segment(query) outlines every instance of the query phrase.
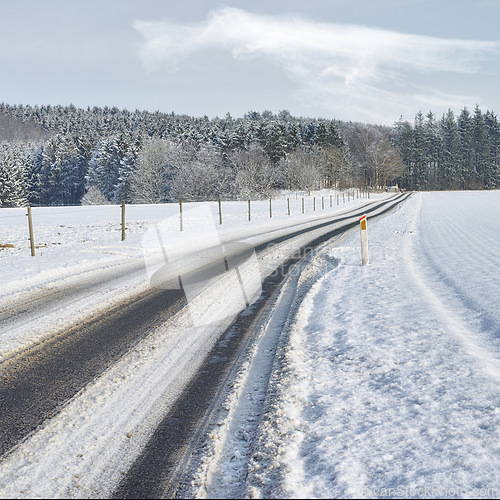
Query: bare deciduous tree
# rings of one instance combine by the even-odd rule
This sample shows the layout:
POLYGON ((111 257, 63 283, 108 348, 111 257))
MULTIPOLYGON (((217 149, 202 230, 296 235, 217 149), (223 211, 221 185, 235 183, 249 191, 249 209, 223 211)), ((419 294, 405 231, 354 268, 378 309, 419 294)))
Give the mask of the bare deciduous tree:
POLYGON ((379 187, 392 184, 392 181, 402 175, 405 168, 401 156, 396 149, 392 146, 388 137, 384 135, 371 142, 366 148, 367 156, 369 162, 367 166, 369 173, 369 178, 372 179, 372 186, 379 187))
POLYGON ((287 186, 290 190, 297 189, 312 190, 320 187, 322 172, 324 161, 323 153, 320 147, 315 145, 311 146, 299 146, 293 151, 287 154, 281 162, 287 186))
POLYGON ((171 201, 171 191, 174 178, 180 167, 180 154, 179 147, 171 141, 157 138, 151 138, 143 147, 138 156, 136 169, 131 175, 130 181, 132 196, 132 200, 137 203, 162 203, 171 201))
POLYGON ((233 151, 228 157, 236 173, 236 188, 241 198, 266 198, 270 197, 279 185, 281 180, 281 173, 279 167, 273 164, 260 145, 253 143, 248 150, 241 149, 233 151))
POLYGON ((212 145, 204 144, 198 147, 186 143, 183 147, 183 157, 180 167, 179 174, 174 181, 173 192, 174 196, 178 199, 193 201, 205 201, 230 197, 233 195, 233 191, 234 181, 231 169, 225 163, 220 149, 212 145))

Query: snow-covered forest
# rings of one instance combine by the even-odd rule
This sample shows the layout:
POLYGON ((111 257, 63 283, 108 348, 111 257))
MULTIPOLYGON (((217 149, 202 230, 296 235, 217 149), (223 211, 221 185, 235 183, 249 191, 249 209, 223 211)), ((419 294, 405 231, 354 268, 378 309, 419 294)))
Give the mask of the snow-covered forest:
POLYGON ((491 111, 482 112, 477 105, 472 112, 464 107, 457 117, 450 109, 439 121, 431 111, 424 117, 422 112, 417 113, 413 124, 400 120, 393 128, 393 141, 402 156, 406 171, 401 180, 401 184, 410 189, 423 190, 490 189, 500 188, 500 123, 495 113, 491 111))
POLYGON ((280 189, 307 190, 324 188, 373 187, 395 184, 411 189, 488 189, 500 186, 500 125, 494 112, 483 113, 478 107, 471 113, 465 108, 457 118, 451 110, 438 121, 431 112, 425 117, 419 111, 413 124, 401 120, 391 127, 330 120, 293 117, 289 112, 249 112, 242 118, 232 118, 229 113, 223 118, 197 118, 171 113, 121 110, 109 107, 80 109, 73 106, 26 106, 1 103, 0 108, 0 207, 63 205, 128 202, 141 203, 159 203, 179 200, 194 201, 229 199, 265 198, 280 189))

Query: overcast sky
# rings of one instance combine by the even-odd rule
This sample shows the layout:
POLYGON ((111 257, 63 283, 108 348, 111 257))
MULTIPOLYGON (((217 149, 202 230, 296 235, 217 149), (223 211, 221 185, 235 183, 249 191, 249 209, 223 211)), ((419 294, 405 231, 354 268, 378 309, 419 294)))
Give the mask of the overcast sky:
POLYGON ((286 110, 297 116, 318 117, 386 124, 393 124, 400 116, 411 121, 418 111, 434 111, 438 118, 449 108, 458 113, 465 106, 471 110, 477 105, 500 113, 500 0, 228 0, 224 2, 207 0, 0 0, 0 101, 12 104, 73 104, 79 107, 102 106, 180 113, 196 116, 223 117, 228 111, 236 118, 249 111, 286 110))

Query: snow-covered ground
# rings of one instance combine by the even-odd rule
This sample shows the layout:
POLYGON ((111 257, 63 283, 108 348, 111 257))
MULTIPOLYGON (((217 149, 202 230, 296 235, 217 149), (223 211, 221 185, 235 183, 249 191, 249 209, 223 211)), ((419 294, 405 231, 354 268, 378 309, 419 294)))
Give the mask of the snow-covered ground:
MULTIPOLYGON (((0 465, 0 497, 105 497, 110 495, 190 376, 195 370, 216 338, 217 327, 194 327, 188 311, 182 310, 167 322, 156 326, 149 336, 96 380, 81 390, 58 414, 20 444, 0 465)), ((121 242, 120 207, 33 208, 36 256, 30 257, 25 209, 0 209, 0 245, 8 245, 0 251, 2 282, 0 293, 0 325, 1 357, 6 360, 14 353, 64 327, 76 324, 90 314, 101 311, 147 288, 149 281, 144 265, 149 249, 143 247, 143 235, 158 222, 171 224, 171 239, 179 238, 179 207, 175 205, 127 206, 127 240, 121 242)), ((218 206, 212 203, 212 228, 201 227, 191 216, 198 214, 197 205, 184 205, 184 233, 189 237, 193 225, 197 232, 191 241, 202 246, 206 235, 213 239, 214 220, 219 239, 245 239, 252 244, 258 244, 270 232, 280 233, 288 226, 316 221, 328 215, 357 207, 369 200, 361 198, 343 202, 342 198, 330 208, 328 195, 323 209, 318 195, 315 212, 312 198, 306 199, 303 215, 300 196, 291 200, 290 216, 286 198, 274 201, 272 219, 269 212, 269 201, 253 202, 250 222, 247 213, 248 203, 223 203, 223 224, 219 227, 218 206)), ((265 272, 270 272, 283 256, 279 246, 263 253, 259 263, 265 272)), ((210 306, 216 292, 209 291, 193 299, 210 306)), ((234 296, 224 293, 226 304, 234 296)))
MULTIPOLYGON (((190 492, 201 497, 217 497, 241 483, 242 493, 252 497, 317 498, 497 498, 500 487, 500 253, 500 192, 454 192, 450 193, 416 193, 395 212, 375 222, 368 221, 370 264, 362 267, 358 233, 323 248, 309 264, 325 270, 307 290, 297 282, 283 289, 282 308, 297 290, 304 290, 293 316, 283 324, 271 317, 260 349, 253 352, 254 372, 249 358, 226 402, 227 421, 220 421, 204 466, 199 469, 190 492), (267 363, 273 370, 263 418, 235 410, 242 401, 258 403, 266 388, 258 383, 259 369, 267 363), (266 336, 281 335, 279 351, 273 366, 268 363, 266 336), (258 428, 255 441, 246 429, 258 428)), ((165 409, 157 403, 167 390, 175 392, 183 345, 187 340, 196 351, 200 338, 187 320, 177 317, 81 392, 67 406, 0 463, 0 497, 107 497, 126 470, 132 458, 165 409)), ((141 237, 149 224, 177 215, 178 206, 128 207, 128 240, 120 242, 119 207, 34 210, 36 241, 46 244, 35 258, 29 257, 25 211, 0 209, 0 244, 11 243, 17 248, 0 250, 2 281, 0 304, 10 304, 24 296, 101 276, 104 271, 118 277, 121 266, 131 269, 142 259, 141 237)), ((301 213, 300 196, 292 204, 292 216, 287 215, 286 199, 277 204, 270 220, 268 201, 257 204, 249 222, 245 203, 223 204, 222 236, 257 237, 261 232, 275 230, 293 221, 308 220, 367 201, 362 199, 330 209, 327 197, 324 211, 313 212, 311 198, 305 215, 301 213)), ((143 270, 113 282, 117 290, 126 284, 129 294, 148 284, 143 270)), ((0 330, 4 353, 19 346, 8 330, 0 330)), ((42 334, 23 325, 24 343, 42 334)), ((103 289, 100 300, 113 301, 113 293, 103 289)), ((81 307, 99 307, 86 298, 81 307)))
POLYGON ((339 264, 315 283, 304 299, 282 349, 283 358, 274 374, 272 396, 250 464, 247 492, 250 496, 298 498, 497 498, 500 491, 500 295, 500 192, 454 192, 446 193, 417 193, 394 214, 369 226, 370 266, 360 266, 359 236, 353 236, 329 252, 339 264))
POLYGON ((286 194, 272 201, 272 219, 269 201, 252 201, 249 221, 247 202, 222 202, 222 225, 220 225, 218 204, 184 203, 183 208, 183 233, 180 232, 179 206, 175 204, 155 205, 126 205, 126 240, 121 242, 121 206, 57 207, 32 208, 36 257, 31 256, 26 208, 0 209, 0 314, 22 304, 33 305, 59 294, 58 307, 14 317, 15 325, 11 320, 0 325, 0 361, 35 341, 81 320, 90 314, 101 312, 123 300, 147 289, 150 285, 149 277, 144 270, 144 263, 150 249, 143 248, 143 238, 148 229, 167 222, 168 240, 193 249, 213 240, 213 231, 219 239, 245 239, 251 244, 259 244, 259 235, 298 223, 310 221, 359 206, 364 203, 386 197, 386 194, 372 195, 370 199, 332 191, 324 191, 308 195, 304 193, 290 193, 290 216, 286 194), (210 221, 196 219, 200 206, 211 211, 210 221), (83 288, 77 296, 66 292, 83 288), (304 210, 302 214, 302 200, 304 196, 304 210))

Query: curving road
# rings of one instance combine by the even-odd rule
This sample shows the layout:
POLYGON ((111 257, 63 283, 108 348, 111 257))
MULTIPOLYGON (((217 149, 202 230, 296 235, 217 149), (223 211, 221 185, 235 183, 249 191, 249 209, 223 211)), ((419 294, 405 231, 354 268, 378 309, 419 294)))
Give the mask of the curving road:
MULTIPOLYGON (((410 195, 404 194, 354 210, 312 222, 298 224, 269 233, 254 235, 242 246, 240 241, 223 241, 226 269, 237 267, 248 258, 249 244, 255 250, 263 278, 261 296, 241 314, 212 327, 211 338, 191 361, 187 358, 178 394, 165 406, 166 410, 135 456, 128 457, 127 472, 113 492, 115 498, 155 498, 168 492, 168 496, 174 496, 178 488, 178 469, 220 389, 221 385, 231 372, 255 331, 255 326, 277 298, 277 292, 290 270, 326 241, 357 227, 359 216, 365 212, 370 217, 377 217, 393 209, 410 195)), ((0 364, 0 455, 6 458, 25 440, 50 419, 55 416, 79 393, 135 348, 157 328, 183 313, 188 305, 184 290, 183 289, 148 288, 109 309, 68 328, 64 328, 38 344, 25 349, 0 364)), ((91 292, 96 283, 87 282, 67 290, 63 289, 13 305, 0 314, 0 322, 7 326, 22 318, 25 311, 38 312, 40 316, 59 301, 91 292)), ((190 282, 205 282, 196 292, 201 299, 206 291, 206 280, 217 282, 221 276, 211 268, 213 259, 209 258, 203 267, 190 269, 190 282)), ((99 286, 116 280, 118 269, 103 277, 99 286)), ((168 279, 176 280, 175 269, 168 279)))

